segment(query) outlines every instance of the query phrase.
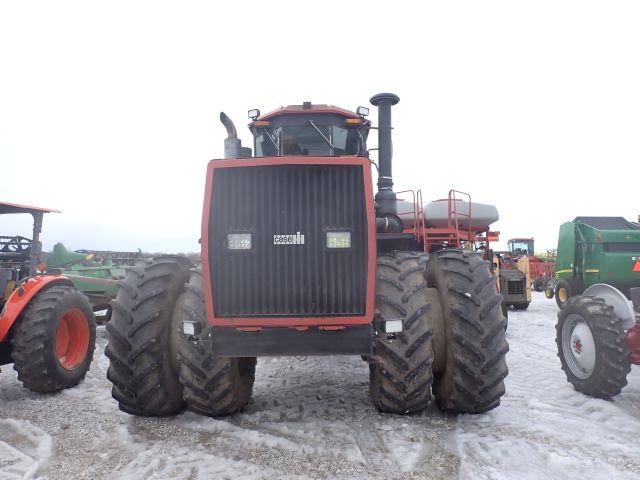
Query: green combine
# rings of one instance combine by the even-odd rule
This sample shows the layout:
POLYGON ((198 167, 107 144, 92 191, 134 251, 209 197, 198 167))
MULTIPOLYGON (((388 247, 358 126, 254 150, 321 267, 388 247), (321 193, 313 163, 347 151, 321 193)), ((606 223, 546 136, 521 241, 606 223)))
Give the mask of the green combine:
POLYGON ((577 217, 574 221, 563 223, 560 228, 556 261, 556 273, 555 298, 561 310, 570 297, 582 294, 590 286, 601 283, 615 287, 628 297, 630 288, 640 286, 640 229, 637 223, 630 222, 621 217, 577 217))

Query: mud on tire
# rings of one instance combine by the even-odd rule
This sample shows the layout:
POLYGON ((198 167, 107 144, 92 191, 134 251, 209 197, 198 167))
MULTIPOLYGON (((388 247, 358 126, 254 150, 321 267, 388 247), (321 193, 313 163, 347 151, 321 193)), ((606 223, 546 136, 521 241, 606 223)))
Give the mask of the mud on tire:
POLYGON ((85 376, 90 366, 93 356, 96 334, 96 325, 91 305, 86 297, 73 286, 65 284, 54 284, 37 293, 28 305, 14 326, 11 340, 14 368, 18 373, 18 379, 30 390, 42 393, 50 393, 77 385, 85 376), (64 339, 57 338, 62 327, 66 330, 64 339))
POLYGON ((438 289, 442 305, 446 346, 446 359, 443 371, 436 374, 434 380, 434 394, 440 406, 445 410, 457 413, 483 413, 500 405, 500 397, 505 393, 504 380, 508 373, 505 357, 509 347, 505 337, 506 320, 501 311, 502 296, 498 294, 494 277, 489 270, 489 262, 483 260, 478 254, 459 250, 445 250, 432 255, 428 265, 426 278, 429 286, 438 289))
POLYGON ((568 299, 563 308, 558 314, 558 321, 556 325, 556 341, 562 369, 576 390, 596 398, 609 399, 620 393, 622 388, 627 384, 626 376, 630 371, 629 349, 626 340, 626 335, 621 323, 615 314, 612 306, 606 304, 603 299, 590 296, 577 295, 568 299), (570 344, 563 345, 563 328, 569 329, 575 320, 581 320, 587 324, 595 342, 595 364, 593 370, 590 374, 586 373, 578 375, 572 370, 578 368, 576 363, 572 363, 570 348, 570 344))
POLYGON ((427 286, 424 276, 428 255, 410 252, 397 252, 378 257, 376 275, 377 279, 375 305, 382 320, 395 319, 403 319, 403 332, 397 335, 395 339, 374 340, 374 351, 370 365, 370 396, 377 409, 383 412, 403 414, 421 411, 431 403, 432 366, 433 356, 432 339, 433 331, 426 317, 431 305, 425 300, 424 294, 427 286))
POLYGON ((128 269, 113 305, 112 319, 107 325, 109 340, 105 352, 110 361, 107 377, 113 384, 112 395, 118 402, 121 410, 131 414, 145 416, 164 416, 176 413, 183 408, 182 388, 178 376, 176 345, 179 333, 178 326, 172 324, 176 302, 188 280, 191 263, 184 256, 164 255, 152 260, 148 259, 128 269))
POLYGON ((206 320, 202 273, 199 268, 192 271, 190 281, 185 287, 185 291, 178 300, 176 309, 177 323, 181 324, 183 320, 201 325, 197 341, 192 341, 182 334, 179 344, 178 354, 180 366, 179 378, 184 388, 184 397, 190 410, 204 415, 213 416, 227 415, 242 410, 249 401, 251 396, 254 382, 256 361, 255 357, 240 358, 216 357, 213 348, 213 338, 206 320))

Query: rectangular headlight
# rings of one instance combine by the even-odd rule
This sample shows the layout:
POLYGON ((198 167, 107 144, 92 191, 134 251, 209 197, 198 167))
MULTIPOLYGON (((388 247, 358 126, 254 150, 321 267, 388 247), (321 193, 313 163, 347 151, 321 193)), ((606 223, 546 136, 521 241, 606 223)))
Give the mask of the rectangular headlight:
POLYGON ((351 233, 347 231, 343 232, 326 232, 326 244, 327 248, 333 248, 337 249, 342 248, 351 248, 351 233))
POLYGON ((195 335, 195 324, 191 322, 183 322, 182 325, 183 329, 183 333, 186 335, 195 335))
POLYGON ((385 333, 399 333, 403 331, 403 324, 402 320, 388 320, 384 322, 383 328, 385 333))
POLYGON ((252 233, 231 233, 227 235, 227 248, 230 250, 250 250, 252 247, 252 233))

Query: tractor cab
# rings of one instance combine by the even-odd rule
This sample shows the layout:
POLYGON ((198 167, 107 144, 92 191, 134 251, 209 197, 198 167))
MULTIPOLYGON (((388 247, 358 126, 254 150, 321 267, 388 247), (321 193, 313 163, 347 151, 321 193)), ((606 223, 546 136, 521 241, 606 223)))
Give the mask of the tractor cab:
POLYGON ((0 202, 0 215, 11 214, 31 214, 34 220, 32 239, 18 235, 0 235, 0 308, 12 292, 15 284, 25 278, 35 273, 40 260, 41 248, 39 237, 42 227, 43 213, 58 212, 57 210, 0 202))
POLYGON ((365 117, 368 113, 368 109, 360 106, 356 113, 329 105, 315 105, 305 101, 302 105, 291 105, 280 108, 264 115, 257 109, 249 110, 249 116, 252 120, 249 127, 254 139, 255 157, 289 156, 365 156, 367 151, 366 142, 371 124, 365 117))
POLYGON ((517 238, 508 240, 508 248, 509 252, 513 257, 522 256, 534 256, 534 238, 517 238))

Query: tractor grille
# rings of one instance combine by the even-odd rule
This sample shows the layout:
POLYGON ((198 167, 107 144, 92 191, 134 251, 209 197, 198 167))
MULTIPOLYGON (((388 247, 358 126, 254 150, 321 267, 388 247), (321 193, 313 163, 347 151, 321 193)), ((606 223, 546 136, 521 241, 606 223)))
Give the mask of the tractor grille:
POLYGON ((320 316, 365 315, 367 260, 367 231, 363 174, 361 166, 339 165, 273 165, 215 169, 214 173, 212 201, 209 228, 209 252, 214 311, 218 317, 267 316, 320 316), (351 247, 347 249, 326 249, 326 231, 351 231, 351 247), (228 233, 252 233, 251 250, 229 250, 227 243, 228 233), (292 244, 274 244, 276 235, 294 239, 292 244))
POLYGON ((508 295, 520 295, 524 294, 525 286, 525 279, 519 280, 509 280, 507 284, 507 290, 508 295))

